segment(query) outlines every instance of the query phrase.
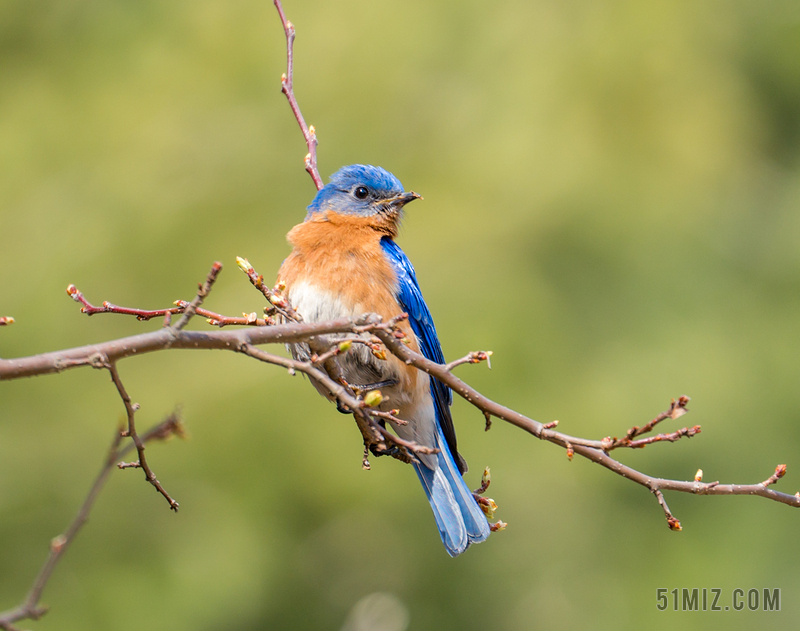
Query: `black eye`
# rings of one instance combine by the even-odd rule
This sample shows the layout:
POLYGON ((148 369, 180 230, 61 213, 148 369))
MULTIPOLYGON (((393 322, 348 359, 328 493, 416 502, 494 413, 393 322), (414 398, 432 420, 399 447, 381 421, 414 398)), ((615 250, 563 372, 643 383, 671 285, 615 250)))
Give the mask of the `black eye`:
POLYGON ((355 189, 354 194, 357 198, 362 200, 368 198, 369 192, 367 188, 363 186, 360 186, 355 189))

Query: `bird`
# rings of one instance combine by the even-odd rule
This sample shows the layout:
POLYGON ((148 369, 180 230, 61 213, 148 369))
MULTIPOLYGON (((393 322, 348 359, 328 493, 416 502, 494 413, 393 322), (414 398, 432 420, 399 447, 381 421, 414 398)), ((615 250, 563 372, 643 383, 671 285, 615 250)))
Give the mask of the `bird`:
MULTIPOLYGON (((414 267, 396 241, 405 205, 422 197, 413 191, 406 192, 398 178, 379 166, 356 164, 340 168, 314 196, 303 222, 292 228, 286 238, 293 249, 278 271, 279 286, 284 287, 284 296, 307 323, 376 313, 386 321, 407 312, 408 318, 398 323, 411 349, 442 365, 445 361, 432 316, 419 287, 414 267)), ((463 479, 468 465, 458 452, 451 411, 452 393, 445 384, 389 354, 379 358, 367 345, 355 344, 338 359, 346 382, 362 393, 380 388, 384 399, 378 409, 396 409, 407 424, 394 427, 400 437, 440 451, 430 454, 417 454, 413 465, 429 500, 443 544, 452 558, 459 555, 472 544, 487 540, 491 530, 488 520, 463 479)), ((288 345, 293 357, 308 360, 312 351, 303 343, 288 345)), ((323 386, 314 384, 325 395, 323 386)))

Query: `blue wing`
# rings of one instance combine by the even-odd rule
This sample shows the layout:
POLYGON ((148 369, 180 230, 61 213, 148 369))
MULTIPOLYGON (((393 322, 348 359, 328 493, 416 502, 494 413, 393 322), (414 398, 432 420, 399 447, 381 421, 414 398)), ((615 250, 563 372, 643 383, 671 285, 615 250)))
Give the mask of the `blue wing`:
MULTIPOLYGON (((397 299, 402 309, 408 313, 410 325, 419 342, 421 353, 428 359, 437 363, 444 364, 444 357, 431 314, 425 302, 418 284, 413 266, 401 248, 389 236, 381 239, 382 248, 397 276, 398 288, 397 299)), ((450 410, 452 396, 451 389, 436 379, 431 378, 431 392, 434 402, 437 420, 447 443, 461 473, 466 470, 466 464, 457 452, 455 431, 450 410)))
MULTIPOLYGON (((441 450, 437 455, 437 467, 433 470, 420 463, 414 465, 432 508, 441 538, 449 554, 454 557, 460 554, 471 544, 483 541, 490 535, 490 525, 461 476, 466 470, 466 463, 458 454, 456 447, 456 438, 450 410, 452 394, 447 386, 431 377, 431 392, 434 402, 438 427, 435 437, 435 446, 441 450)), ((418 285, 413 267, 401 248, 391 238, 385 237, 381 241, 381 245, 397 276, 398 286, 397 301, 408 314, 411 327, 419 342, 421 352, 428 360, 444 364, 444 358, 432 318, 418 285)))

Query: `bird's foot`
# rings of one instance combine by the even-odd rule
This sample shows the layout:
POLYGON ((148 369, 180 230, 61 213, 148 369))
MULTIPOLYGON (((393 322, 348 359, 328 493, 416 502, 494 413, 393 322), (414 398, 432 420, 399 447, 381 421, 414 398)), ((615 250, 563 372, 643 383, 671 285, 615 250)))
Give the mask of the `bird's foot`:
POLYGON ((343 404, 338 400, 336 400, 336 403, 337 411, 343 414, 351 414, 352 410, 348 407, 343 404))
POLYGON ((370 445, 369 449, 373 455, 377 457, 386 456, 392 456, 394 457, 400 454, 400 450, 398 446, 394 446, 384 449, 380 449, 375 445, 370 445))

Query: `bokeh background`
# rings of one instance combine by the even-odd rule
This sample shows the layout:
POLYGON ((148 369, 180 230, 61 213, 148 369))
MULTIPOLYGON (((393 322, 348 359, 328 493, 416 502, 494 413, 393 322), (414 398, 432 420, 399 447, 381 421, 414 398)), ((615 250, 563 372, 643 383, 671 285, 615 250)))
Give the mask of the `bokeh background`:
MULTIPOLYGON (((358 162, 383 165, 426 199, 409 207, 400 242, 415 264, 448 358, 476 349, 494 349, 493 366, 462 367, 459 373, 491 397, 575 435, 600 438, 650 419, 680 393, 692 396, 691 414, 669 428, 702 423, 700 437, 620 455, 625 462, 653 474, 690 480, 700 466, 708 480, 751 483, 765 479, 780 462, 790 467, 778 490, 800 490, 800 7, 794 2, 511 0, 286 2, 297 28, 295 89, 306 116, 318 129, 320 170, 325 178, 341 165, 358 162)), ((127 360, 120 367, 145 427, 181 405, 192 438, 150 448, 153 469, 182 505, 176 516, 135 471, 116 472, 44 594, 53 612, 27 629, 303 629, 377 631, 476 629, 789 629, 800 620, 799 513, 759 498, 667 496, 685 530, 671 533, 654 498, 646 490, 499 422, 485 434, 481 413, 456 400, 454 415, 474 486, 484 465, 493 467, 492 493, 509 528, 455 560, 446 556, 415 474, 395 460, 374 460, 371 473, 360 470, 360 434, 301 379, 231 354, 176 351, 127 360), (726 605, 734 588, 782 588, 781 612, 657 612, 656 589, 721 588, 726 605)), ((94 301, 155 308, 192 295, 214 259, 227 264, 207 306, 224 313, 260 310, 262 302, 233 263, 241 254, 270 277, 289 251, 283 235, 300 219, 315 190, 301 163, 306 150, 279 86, 286 46, 276 12, 268 0, 6 0, 0 4, 0 313, 18 321, 0 332, 0 356, 21 356, 152 330, 160 325, 114 316, 83 317, 63 289, 74 282, 94 301)), ((87 369, 0 385, 0 609, 22 601, 50 541, 74 516, 124 410, 106 374, 87 369)))

